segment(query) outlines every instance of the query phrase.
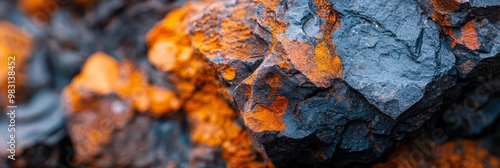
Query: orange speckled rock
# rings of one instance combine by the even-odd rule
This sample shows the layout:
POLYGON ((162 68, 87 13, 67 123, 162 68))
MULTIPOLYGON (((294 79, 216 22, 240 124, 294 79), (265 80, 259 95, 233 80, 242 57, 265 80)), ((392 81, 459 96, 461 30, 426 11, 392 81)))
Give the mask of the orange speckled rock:
POLYGON ((202 54, 215 68, 220 79, 228 90, 240 112, 245 124, 265 149, 269 157, 277 166, 318 165, 336 163, 365 162, 378 157, 392 144, 391 132, 403 120, 411 120, 411 129, 405 127, 403 132, 418 128, 422 122, 413 122, 419 117, 413 117, 436 103, 446 89, 453 85, 453 78, 444 78, 453 72, 454 57, 439 33, 439 26, 426 17, 414 1, 400 1, 394 0, 368 1, 285 0, 264 1, 241 0, 243 1, 222 1, 214 3, 191 19, 189 26, 194 52, 202 54), (435 88, 434 83, 447 83, 435 88))
MULTIPOLYGON (((151 85, 147 83, 142 72, 134 67, 131 63, 125 62, 121 65, 111 57, 102 52, 98 52, 89 57, 83 68, 82 72, 74 78, 71 84, 65 88, 63 92, 69 125, 70 135, 75 144, 76 155, 74 160, 78 164, 89 164, 100 167, 104 164, 114 163, 98 159, 94 162, 93 160, 101 157, 100 154, 110 147, 111 142, 121 141, 121 137, 117 137, 113 132, 117 131, 126 134, 128 133, 120 130, 126 127, 134 127, 129 122, 136 122, 134 111, 148 112, 157 117, 167 115, 179 109, 181 103, 177 97, 176 93, 167 89, 151 85)), ((123 163, 125 166, 129 163, 123 163)))
POLYGON ((500 46, 496 43, 500 38, 498 35, 498 15, 500 15, 500 1, 490 0, 478 0, 474 1, 458 0, 418 0, 419 4, 431 19, 439 24, 443 31, 447 36, 449 45, 457 58, 457 64, 459 76, 463 78, 476 76, 485 73, 481 62, 489 62, 484 59, 489 59, 497 56, 500 52, 500 46))
POLYGON ((98 52, 89 57, 80 74, 74 78, 71 84, 65 88, 65 94, 68 99, 68 103, 73 104, 66 107, 72 112, 81 111, 80 102, 94 95, 101 96, 116 95, 122 100, 126 102, 136 110, 142 112, 148 111, 157 116, 166 115, 180 108, 180 101, 177 97, 175 92, 167 89, 158 87, 148 84, 144 77, 144 73, 137 69, 135 69, 131 63, 127 62, 121 65, 111 57, 102 52, 98 52), (161 107, 156 107, 156 105, 161 104, 161 107))
MULTIPOLYGON (((208 7, 200 14, 196 16, 190 24, 190 30, 195 48, 213 63, 225 83, 229 84, 231 90, 240 82, 245 81, 252 83, 248 78, 254 77, 252 74, 267 73, 271 76, 272 71, 267 72, 257 67, 265 62, 273 62, 281 68, 298 71, 302 73, 308 81, 317 86, 327 88, 335 78, 342 78, 342 67, 340 58, 335 51, 335 47, 332 43, 331 35, 335 29, 339 27, 338 16, 330 3, 326 1, 315 1, 316 11, 322 22, 318 25, 319 29, 315 34, 303 34, 308 38, 301 38, 291 32, 285 32, 303 25, 295 25, 283 20, 282 16, 270 14, 278 12, 276 8, 278 3, 270 1, 264 1, 258 9, 265 11, 256 14, 259 2, 253 1, 225 1, 216 3, 208 7)), ((252 100, 256 98, 249 95, 246 107, 241 108, 246 125, 255 132, 270 131, 284 131, 285 124, 280 120, 288 106, 287 97, 281 96, 275 100, 276 90, 281 87, 279 76, 277 78, 267 78, 276 80, 270 84, 271 90, 269 100, 277 103, 270 105, 260 104, 252 100)))
POLYGON ((448 142, 436 146, 429 155, 422 155, 422 148, 420 148, 415 145, 402 146, 396 149, 396 150, 391 156, 388 162, 375 165, 374 168, 394 167, 395 168, 418 167, 435 167, 446 168, 463 167, 486 168, 492 168, 500 166, 499 158, 493 155, 483 146, 479 143, 475 141, 463 139, 448 142))
MULTIPOLYGON (((228 167, 273 167, 272 163, 266 160, 254 145, 247 131, 237 122, 238 118, 237 114, 228 104, 225 97, 222 96, 218 89, 221 88, 221 83, 217 80, 215 72, 211 66, 205 61, 203 57, 192 50, 191 42, 189 34, 188 23, 189 19, 210 3, 206 1, 199 2, 188 2, 182 7, 171 12, 148 33, 148 44, 150 48, 148 55, 149 61, 157 68, 172 76, 168 80, 173 83, 178 90, 180 102, 183 102, 181 109, 186 112, 188 122, 190 127, 192 140, 197 144, 207 146, 211 148, 221 148, 223 157, 228 167)), ((223 77, 229 80, 234 80, 236 72, 228 66, 223 77)), ((233 31, 238 31, 235 23, 228 22, 223 25, 227 29, 233 31)), ((199 41, 205 37, 198 36, 193 38, 193 45, 198 45, 199 41)), ((227 44, 218 44, 210 42, 215 47, 231 46, 227 44)), ((235 53, 234 57, 247 56, 246 53, 235 53)), ((233 44, 246 37, 238 37, 238 39, 231 39, 233 44)), ((202 155, 202 153, 195 152, 193 155, 202 155)), ((203 156, 191 156, 195 159, 203 156)), ((243 14, 234 17, 243 17, 243 14)))

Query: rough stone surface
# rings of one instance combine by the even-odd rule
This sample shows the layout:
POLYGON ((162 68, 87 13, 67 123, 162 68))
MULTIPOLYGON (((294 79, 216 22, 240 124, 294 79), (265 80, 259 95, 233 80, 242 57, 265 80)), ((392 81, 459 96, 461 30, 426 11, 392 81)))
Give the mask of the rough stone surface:
POLYGON ((225 1, 215 3, 193 18, 190 24, 190 32, 194 47, 213 64, 240 112, 244 122, 264 148, 270 159, 279 166, 285 166, 305 164, 322 165, 335 164, 340 166, 353 162, 368 163, 379 157, 407 134, 418 129, 437 112, 448 105, 445 100, 454 100, 453 94, 461 91, 455 87, 458 81, 461 88, 471 83, 458 78, 462 75, 460 64, 463 54, 474 54, 475 39, 482 38, 492 47, 486 53, 476 54, 475 59, 485 63, 468 67, 485 75, 498 73, 494 67, 498 65, 495 39, 498 33, 494 14, 495 4, 474 2, 470 9, 479 13, 464 18, 489 21, 474 25, 486 27, 482 32, 480 28, 467 29, 461 42, 453 42, 448 25, 443 25, 429 10, 442 10, 435 2, 386 0, 368 1, 321 1, 291 0, 287 1, 225 1), (459 46, 474 47, 464 51, 457 50, 459 46))
POLYGON ((500 53, 500 37, 498 33, 500 30, 499 26, 500 14, 500 4, 498 1, 486 0, 463 1, 447 0, 443 1, 431 0, 419 0, 417 1, 427 15, 440 25, 444 33, 447 37, 448 43, 456 57, 456 67, 460 78, 472 77, 476 77, 493 68, 487 68, 488 67, 498 66, 498 57, 500 53))

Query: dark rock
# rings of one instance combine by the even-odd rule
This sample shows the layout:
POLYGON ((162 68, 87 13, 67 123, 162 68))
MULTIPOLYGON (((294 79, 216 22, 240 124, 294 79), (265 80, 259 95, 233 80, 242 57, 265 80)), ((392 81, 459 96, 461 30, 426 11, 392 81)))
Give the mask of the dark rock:
MULTIPOLYGON (((455 45, 450 44, 449 35, 443 36, 440 32, 447 30, 442 23, 425 13, 434 2, 384 0, 374 1, 319 1, 294 0, 290 1, 228 1, 215 3, 196 16, 190 24, 190 32, 196 49, 212 62, 240 111, 245 124, 263 146, 270 159, 279 166, 334 164, 340 166, 353 162, 369 163, 393 147, 394 143, 404 138, 406 134, 417 130, 435 114, 449 104, 446 100, 459 90, 453 88, 457 81, 456 67, 460 70, 459 44, 455 45)), ((483 63, 474 64, 477 73, 494 74, 497 63, 493 57, 498 54, 492 41, 496 38, 495 24, 490 21, 477 24, 487 28, 482 30, 485 44, 491 44, 491 51, 484 53, 483 63)), ((495 18, 493 14, 479 11, 495 9, 494 3, 474 3, 475 6, 490 4, 489 9, 474 8, 477 14, 468 17, 495 18)), ((463 54, 474 54, 472 50, 465 50, 463 54)), ((463 42, 464 47, 470 42, 463 42)))

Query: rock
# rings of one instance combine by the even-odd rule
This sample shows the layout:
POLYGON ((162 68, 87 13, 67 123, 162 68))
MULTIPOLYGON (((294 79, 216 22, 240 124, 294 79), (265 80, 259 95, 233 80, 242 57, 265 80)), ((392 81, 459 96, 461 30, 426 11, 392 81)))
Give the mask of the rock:
MULTIPOLYGON (((454 89, 458 78, 456 71, 461 58, 447 37, 440 34, 441 30, 446 31, 441 22, 435 22, 426 12, 431 2, 386 0, 374 1, 319 1, 294 0, 290 1, 222 1, 209 6, 193 18, 189 26, 194 48, 213 64, 239 110, 246 125, 262 145, 269 157, 277 166, 334 164, 340 166, 354 162, 369 163, 388 151, 396 142, 404 138, 406 134, 417 130, 436 113, 449 103, 444 101, 459 90, 454 89)), ((476 67, 486 74, 495 74, 496 58, 476 67)), ((495 28, 494 24, 483 24, 487 27, 495 28)), ((488 14, 483 12, 483 17, 495 17, 488 14)), ((471 84, 460 80, 465 85, 471 84)))
POLYGON ((445 144, 433 144, 432 152, 428 153, 427 155, 419 151, 423 149, 416 145, 411 145, 398 148, 392 155, 388 162, 386 163, 375 165, 374 168, 391 167, 403 168, 404 167, 473 167, 477 166, 491 168, 500 166, 499 158, 488 151, 487 147, 484 146, 476 141, 463 139, 453 141, 444 143, 445 144))
POLYGON ((458 71, 459 77, 464 78, 468 77, 473 78, 485 73, 491 73, 492 67, 499 64, 498 56, 500 53, 500 45, 496 42, 500 40, 498 33, 499 29, 500 4, 498 1, 486 0, 463 1, 447 0, 443 1, 427 0, 418 0, 419 5, 422 7, 427 15, 440 25, 447 38, 448 43, 451 47, 453 52, 457 58, 455 63, 458 71))
MULTIPOLYGON (((273 167, 365 167, 382 162, 379 166, 465 166, 469 164, 498 167, 497 155, 499 135, 498 78, 500 62, 498 42, 500 3, 494 0, 391 0, 359 1, 281 0, 267 1, 239 0, 211 1, 135 0, 119 1, 115 0, 33 1, 0 1, 0 20, 0 36, 16 39, 20 45, 12 47, 9 39, 0 39, 0 64, 8 52, 18 54, 16 97, 23 113, 18 113, 19 131, 18 156, 15 162, 5 162, 0 158, 0 167, 273 167), (437 151, 429 153, 418 144, 409 144, 423 135, 433 136, 436 130, 442 130, 445 137, 431 144, 437 151), (411 160, 417 147, 425 156, 421 164, 411 160), (402 157, 410 160, 399 163, 402 157)), ((8 74, 0 70, 0 87, 6 84, 2 75, 8 74)), ((0 96, 3 108, 7 104, 5 96, 0 96)), ((8 121, 0 116, 0 124, 8 121)))
POLYGON ((165 89, 149 85, 145 82, 141 72, 128 63, 122 66, 112 58, 102 53, 97 53, 89 58, 82 71, 64 91, 66 116, 68 120, 69 134, 75 146, 75 164, 101 167, 126 166, 139 167, 177 165, 188 165, 190 141, 179 138, 175 138, 162 141, 164 135, 174 135, 180 137, 186 136, 180 123, 174 121, 159 121, 145 115, 136 114, 135 111, 147 112, 153 116, 161 116, 176 111, 179 107, 178 103, 171 106, 164 105, 176 102, 163 96, 164 92, 170 92, 165 89), (164 149, 169 146, 175 146, 175 151, 164 149), (159 100, 163 107, 152 107, 151 104, 156 106, 159 100), (168 152, 179 152, 175 157, 168 152), (97 71, 99 75, 94 75, 97 71))
MULTIPOLYGON (((216 158, 206 158, 207 152, 220 152, 228 167, 271 167, 273 166, 253 143, 252 139, 245 128, 241 126, 238 120, 238 115, 227 102, 229 98, 217 90, 223 85, 216 79, 215 70, 206 62, 202 56, 192 50, 191 42, 189 37, 188 20, 192 15, 202 10, 204 6, 208 5, 210 1, 201 1, 199 2, 188 2, 181 8, 175 10, 170 13, 149 32, 147 41, 150 48, 148 58, 152 65, 164 72, 167 76, 166 81, 173 86, 179 95, 180 100, 184 103, 181 108, 186 114, 186 118, 190 126, 191 136, 193 141, 198 147, 194 151, 192 161, 200 160, 201 163, 219 160, 216 158)), ((218 162, 213 162, 209 165, 216 166, 218 162)))

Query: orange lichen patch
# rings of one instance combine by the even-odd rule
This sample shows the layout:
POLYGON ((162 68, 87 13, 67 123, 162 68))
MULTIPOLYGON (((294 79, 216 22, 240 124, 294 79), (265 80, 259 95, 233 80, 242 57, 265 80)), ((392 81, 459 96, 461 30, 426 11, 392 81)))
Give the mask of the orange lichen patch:
POLYGON ((166 115, 179 109, 180 103, 174 92, 148 84, 144 77, 144 73, 134 68, 133 63, 126 62, 121 66, 111 57, 101 52, 97 52, 88 58, 80 74, 75 77, 70 85, 65 90, 65 96, 68 100, 69 107, 70 111, 81 111, 80 101, 89 98, 94 94, 103 96, 115 94, 128 103, 138 111, 142 112, 149 111, 156 116, 166 115))
MULTIPOLYGON (((151 47, 148 53, 148 59, 154 66, 166 72, 172 73, 184 80, 196 80, 197 76, 205 71, 206 71, 205 61, 202 57, 194 56, 188 29, 188 19, 197 13, 201 11, 204 7, 208 5, 210 1, 199 1, 195 2, 188 2, 182 7, 171 12, 150 31, 147 36, 147 44, 151 47)), ((177 83, 182 81, 174 81, 177 83)))
POLYGON ((339 18, 335 10, 331 4, 330 1, 326 0, 314 0, 314 4, 318 7, 316 10, 318 16, 324 19, 329 23, 336 23, 339 18))
POLYGON ((190 22, 191 26, 190 30, 192 35, 193 45, 202 55, 209 59, 214 59, 214 57, 219 56, 225 59, 250 60, 263 54, 267 50, 266 45, 262 43, 253 35, 254 23, 250 21, 255 19, 253 14, 248 13, 258 4, 254 1, 241 1, 239 3, 244 5, 225 6, 225 2, 217 3, 206 8, 204 12, 196 16, 195 22, 190 22))
POLYGON ((177 96, 178 95, 174 92, 161 87, 160 87, 153 86, 148 88, 148 93, 150 100, 150 110, 153 115, 158 116, 169 113, 169 112, 176 111, 181 107, 181 102, 177 96))
POLYGON ((257 155, 252 145, 251 139, 245 129, 235 122, 237 119, 237 115, 231 107, 227 103, 217 92, 217 85, 213 84, 205 84, 200 90, 194 93, 193 97, 186 101, 182 109, 187 112, 187 113, 192 132, 191 134, 193 141, 198 143, 216 147, 220 146, 223 150, 223 157, 227 162, 227 167, 271 167, 264 162, 258 161, 257 155))
POLYGON ((71 85, 76 88, 82 89, 85 91, 94 93, 102 95, 106 95, 114 92, 115 87, 120 76, 119 69, 119 65, 114 59, 102 52, 97 52, 89 57, 83 67, 81 73, 74 78, 71 85))
POLYGON ((176 44, 171 41, 165 41, 167 40, 156 43, 153 44, 149 51, 148 58, 151 63, 158 68, 164 71, 168 72, 174 69, 176 64, 176 56, 178 52, 176 44))
MULTIPOLYGON (((432 152, 427 155, 416 145, 403 146, 397 149, 391 156, 388 162, 375 165, 374 168, 383 167, 396 167, 400 168, 409 167, 439 167, 443 168, 464 167, 475 167, 479 168, 494 167, 498 167, 498 162, 499 158, 489 154, 488 150, 476 142, 470 140, 462 139, 455 141, 447 142, 432 149, 432 152)), ((427 144, 425 148, 429 147, 427 144)))
MULTIPOLYGON (((329 74, 336 78, 341 78, 342 76, 343 71, 341 61, 339 56, 333 55, 325 42, 323 41, 316 45, 315 50, 315 55, 313 59, 317 63, 317 67, 320 71, 318 72, 322 72, 326 74, 329 74)), ((323 74, 319 74, 317 75, 321 75, 323 74)))
POLYGON ((479 48, 481 45, 481 44, 478 39, 478 36, 475 24, 475 20, 473 19, 465 24, 462 28, 461 34, 461 38, 466 47, 472 50, 479 49, 479 48))
POLYGON ((304 43, 294 41, 290 41, 285 38, 281 40, 285 49, 289 52, 288 54, 293 65, 296 68, 309 78, 314 85, 321 87, 329 87, 333 79, 342 77, 342 67, 340 59, 338 56, 332 55, 330 50, 325 42, 318 43, 315 47, 304 43))
POLYGON ((432 5, 433 4, 435 11, 437 11, 440 13, 449 13, 454 11, 458 9, 459 1, 457 0, 431 0, 432 5))
POLYGON ((262 3, 267 7, 273 10, 275 10, 277 7, 279 3, 279 0, 261 0, 262 3))
POLYGON ((340 57, 339 57, 335 51, 335 45, 332 43, 331 34, 336 29, 340 27, 338 20, 339 17, 329 1, 321 0, 315 0, 314 2, 317 7, 316 11, 319 17, 323 19, 324 23, 320 25, 323 35, 317 35, 315 36, 323 41, 313 45, 303 42, 293 41, 282 35, 278 35, 276 40, 280 41, 286 51, 289 58, 294 67, 303 73, 314 85, 321 87, 329 87, 333 79, 338 78, 342 78, 343 73, 343 69, 340 57))
POLYGON ((458 44, 464 45, 471 50, 479 49, 481 45, 480 41, 479 41, 474 19, 466 23, 461 29, 461 38, 458 37, 451 26, 450 20, 447 14, 454 12, 459 9, 458 6, 460 3, 464 3, 466 1, 458 0, 431 0, 434 9, 434 13, 431 17, 435 22, 439 24, 445 34, 447 34, 453 40, 451 46, 453 48, 458 44))
POLYGON ((286 125, 282 122, 282 117, 288 107, 288 101, 285 97, 281 96, 277 96, 275 101, 271 105, 267 106, 263 105, 257 105, 255 109, 251 111, 244 112, 243 120, 247 123, 247 127, 254 132, 271 131, 284 131, 286 125))
MULTIPOLYGON (((8 75, 15 73, 16 100, 21 101, 20 97, 23 91, 21 88, 23 87, 26 77, 24 72, 26 67, 25 66, 26 61, 28 60, 31 54, 33 46, 32 36, 28 34, 23 34, 20 28, 6 21, 1 21, 0 24, 0 88, 1 86, 0 92, 3 95, 7 95, 8 75)), ((2 99, 2 104, 7 105, 6 99, 2 99)))
POLYGON ((229 68, 224 69, 222 75, 222 77, 226 80, 230 81, 234 79, 236 75, 235 69, 231 67, 227 67, 229 68))
POLYGON ((116 93, 122 98, 129 100, 132 104, 137 110, 142 112, 146 111, 150 107, 149 96, 147 90, 149 86, 144 76, 146 76, 140 71, 135 69, 131 63, 125 62, 123 66, 122 64, 120 76, 123 76, 117 80, 116 89, 116 93))
POLYGON ((45 22, 49 21, 51 16, 59 9, 59 4, 58 0, 18 0, 18 4, 20 9, 27 14, 32 16, 36 19, 38 19, 35 21, 41 21, 45 22))
POLYGON ((272 99, 276 94, 277 89, 282 86, 280 80, 281 78, 279 74, 277 73, 275 73, 270 76, 270 77, 266 79, 266 84, 270 86, 271 90, 268 96, 268 99, 272 99))
POLYGON ((152 46, 152 44, 163 39, 171 39, 174 41, 180 41, 175 44, 181 43, 184 44, 189 45, 190 41, 189 38, 184 38, 189 36, 187 25, 187 19, 192 16, 196 13, 200 11, 204 7, 201 3, 199 7, 197 4, 193 4, 193 2, 187 2, 182 8, 176 9, 170 12, 167 16, 148 32, 147 37, 147 42, 148 46, 152 46))

